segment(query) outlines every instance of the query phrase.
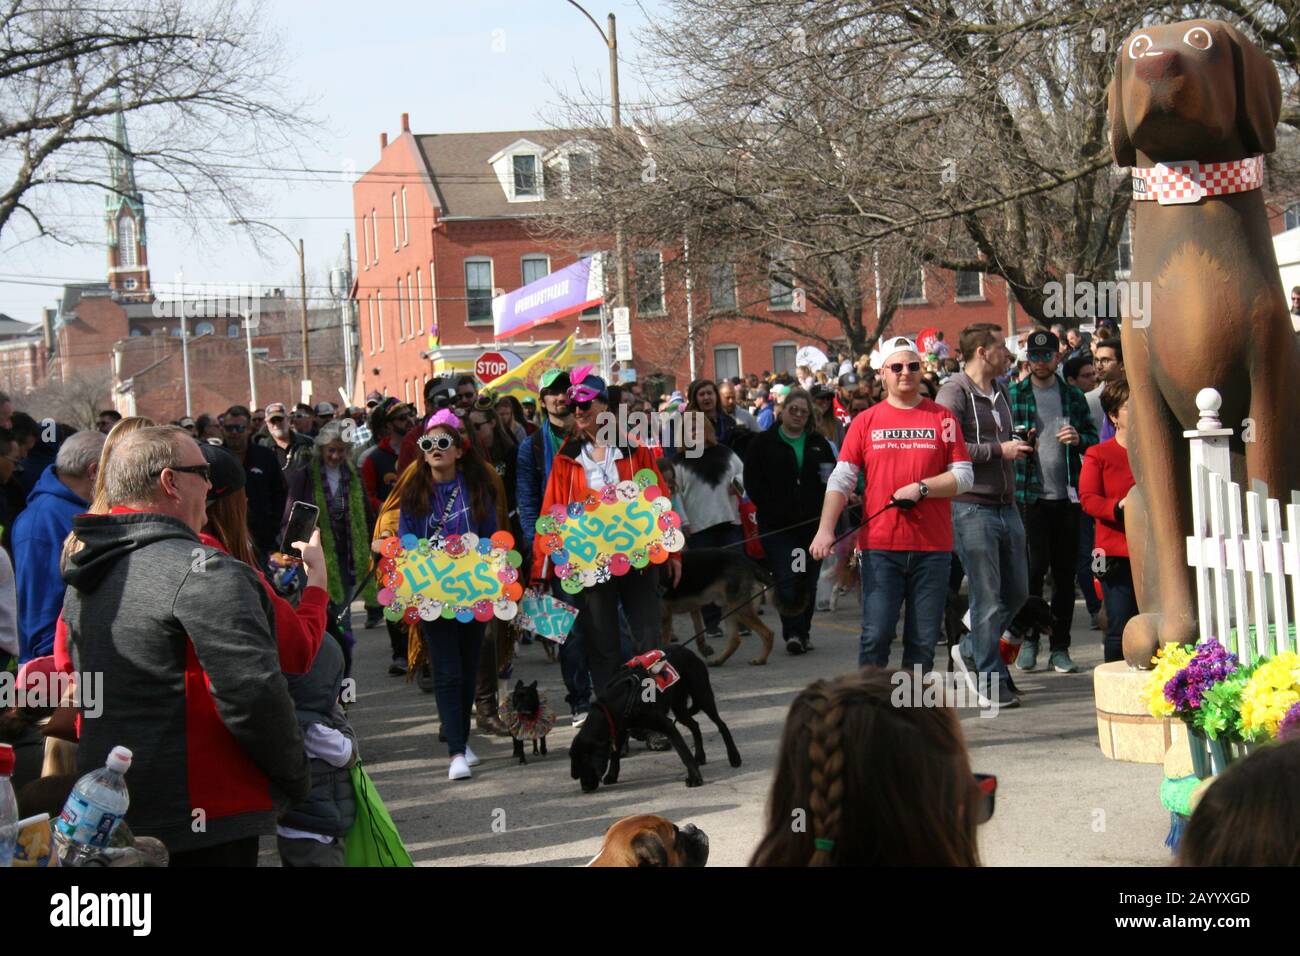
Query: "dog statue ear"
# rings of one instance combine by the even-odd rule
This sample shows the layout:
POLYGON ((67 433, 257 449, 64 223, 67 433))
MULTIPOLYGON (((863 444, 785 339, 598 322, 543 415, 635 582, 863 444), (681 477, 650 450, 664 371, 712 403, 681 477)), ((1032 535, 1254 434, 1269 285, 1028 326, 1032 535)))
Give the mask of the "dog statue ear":
POLYGON ((1228 24, 1222 24, 1233 48, 1237 104, 1236 108, 1238 132, 1247 151, 1252 154, 1272 153, 1276 147, 1276 127, 1280 118, 1282 94, 1276 66, 1271 59, 1252 42, 1228 24))
POLYGON ((653 831, 642 831, 630 842, 637 867, 668 867, 668 852, 657 833, 653 831))
POLYGON ((1131 167, 1136 165, 1137 161, 1135 148, 1130 140, 1123 108, 1122 74, 1125 62, 1124 47, 1128 44, 1126 40, 1117 57, 1113 76, 1108 91, 1108 110, 1110 129, 1109 138, 1116 165, 1123 167, 1131 167))

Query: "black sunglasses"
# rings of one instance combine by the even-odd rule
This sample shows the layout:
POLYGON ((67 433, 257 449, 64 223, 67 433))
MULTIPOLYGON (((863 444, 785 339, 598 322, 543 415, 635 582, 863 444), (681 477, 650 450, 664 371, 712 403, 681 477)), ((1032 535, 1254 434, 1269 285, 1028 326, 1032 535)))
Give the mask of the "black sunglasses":
POLYGON ((285 420, 284 416, 276 416, 266 420, 271 424, 282 424, 285 420))
POLYGON ((593 401, 591 400, 580 402, 571 402, 570 405, 578 410, 587 411, 591 409, 593 401))
POLYGON ((223 424, 222 426, 223 430, 229 432, 237 434, 243 432, 247 429, 247 425, 241 424, 223 424))
MULTIPOLYGON (((207 464, 202 465, 180 466, 181 465, 169 466, 166 470, 171 470, 175 472, 199 475, 206 483, 211 484, 211 466, 207 464)), ((161 476, 162 470, 153 474, 153 478, 161 476)))
POLYGON ((442 451, 446 451, 455 446, 456 441, 447 435, 439 435, 435 437, 424 436, 417 440, 418 446, 422 452, 428 453, 435 449, 442 451))
POLYGON ((997 788, 997 775, 974 773, 974 780, 975 785, 980 795, 975 807, 975 823, 979 825, 987 822, 992 818, 995 808, 995 799, 997 788))
POLYGON ((1036 351, 1028 353, 1028 360, 1032 363, 1045 363, 1050 362, 1057 354, 1049 351, 1040 352, 1036 351))
POLYGON ((921 368, 921 364, 918 360, 906 363, 893 363, 885 366, 888 370, 897 375, 902 373, 904 369, 913 373, 919 372, 921 368))

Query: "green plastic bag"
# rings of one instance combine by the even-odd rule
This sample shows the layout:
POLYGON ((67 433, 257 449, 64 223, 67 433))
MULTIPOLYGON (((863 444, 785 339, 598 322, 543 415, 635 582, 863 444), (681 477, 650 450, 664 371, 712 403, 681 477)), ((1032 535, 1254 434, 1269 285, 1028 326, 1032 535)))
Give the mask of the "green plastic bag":
POLYGON ((346 837, 346 867, 412 867, 413 863, 401 840, 396 828, 373 783, 359 760, 350 771, 355 793, 356 811, 355 821, 346 837))

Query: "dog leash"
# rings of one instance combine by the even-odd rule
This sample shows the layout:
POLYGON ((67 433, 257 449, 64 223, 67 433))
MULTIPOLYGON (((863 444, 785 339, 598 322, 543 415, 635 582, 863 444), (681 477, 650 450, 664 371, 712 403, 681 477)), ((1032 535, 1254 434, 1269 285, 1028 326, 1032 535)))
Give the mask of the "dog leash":
MULTIPOLYGON (((897 499, 891 496, 889 502, 875 513, 867 517, 859 524, 838 536, 831 542, 832 546, 865 528, 871 521, 891 508, 897 507, 901 510, 910 510, 918 503, 908 499, 897 499)), ((740 603, 719 617, 719 623, 776 586, 775 580, 772 584, 766 585, 759 591, 740 603)), ((679 646, 685 647, 697 641, 707 633, 707 629, 699 632, 684 642, 680 642, 679 646)))

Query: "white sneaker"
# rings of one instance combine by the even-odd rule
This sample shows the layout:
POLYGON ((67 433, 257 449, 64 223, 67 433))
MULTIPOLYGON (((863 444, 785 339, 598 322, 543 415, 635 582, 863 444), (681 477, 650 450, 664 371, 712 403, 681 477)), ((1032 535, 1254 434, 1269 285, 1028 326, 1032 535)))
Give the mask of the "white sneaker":
POLYGON ((481 763, 481 759, 477 756, 467 743, 464 756, 467 764, 470 768, 477 766, 481 763))
POLYGON ((572 719, 572 727, 576 730, 581 728, 587 719, 588 711, 583 711, 573 714, 572 719))
POLYGON ((472 776, 469 765, 464 755, 457 755, 452 758, 448 775, 448 779, 452 781, 470 779, 472 776))

